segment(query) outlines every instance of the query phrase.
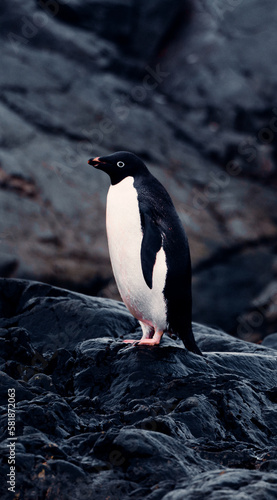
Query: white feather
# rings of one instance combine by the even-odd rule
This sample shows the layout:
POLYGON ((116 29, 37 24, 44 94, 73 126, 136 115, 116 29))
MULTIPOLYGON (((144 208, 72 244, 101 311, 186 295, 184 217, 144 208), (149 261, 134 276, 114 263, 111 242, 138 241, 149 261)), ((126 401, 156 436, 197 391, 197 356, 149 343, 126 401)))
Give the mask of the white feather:
POLYGON ((107 197, 106 223, 110 257, 115 278, 121 296, 128 309, 136 318, 146 324, 154 326, 155 330, 166 330, 166 305, 163 293, 167 270, 165 253, 162 247, 157 254, 153 272, 153 285, 151 290, 147 285, 143 277, 140 254, 143 235, 141 225, 137 192, 133 185, 134 177, 127 177, 115 185, 111 185, 107 197))

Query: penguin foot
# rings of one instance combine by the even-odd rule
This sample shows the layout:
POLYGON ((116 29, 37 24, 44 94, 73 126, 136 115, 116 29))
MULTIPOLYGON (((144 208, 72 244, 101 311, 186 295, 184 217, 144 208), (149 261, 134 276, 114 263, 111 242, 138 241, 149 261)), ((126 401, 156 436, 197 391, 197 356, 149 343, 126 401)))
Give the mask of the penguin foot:
POLYGON ((138 345, 159 345, 160 341, 160 339, 156 339, 153 338, 149 339, 143 339, 138 342, 138 345))
POLYGON ((162 337, 163 333, 162 331, 156 331, 151 339, 143 335, 140 341, 128 339, 122 341, 125 343, 130 343, 134 345, 157 345, 159 344, 162 337))
POLYGON ((159 341, 161 340, 152 338, 153 339, 143 339, 139 341, 137 340, 130 340, 132 339, 127 340, 123 340, 124 343, 127 343, 135 345, 157 345, 161 342, 159 341))

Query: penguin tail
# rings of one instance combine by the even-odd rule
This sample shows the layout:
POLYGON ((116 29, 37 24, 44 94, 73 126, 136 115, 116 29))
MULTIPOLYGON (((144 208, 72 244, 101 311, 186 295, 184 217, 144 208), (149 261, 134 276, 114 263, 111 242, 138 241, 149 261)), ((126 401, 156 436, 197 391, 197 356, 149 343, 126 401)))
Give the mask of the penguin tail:
POLYGON ((195 341, 194 340, 194 345, 189 347, 186 345, 185 345, 187 349, 194 353, 198 355, 203 356, 203 354, 197 345, 195 341))
POLYGON ((192 330, 191 326, 190 328, 186 333, 185 335, 178 335, 179 337, 183 342, 187 350, 188 350, 198 355, 203 356, 202 352, 201 351, 197 345, 192 331, 192 330))

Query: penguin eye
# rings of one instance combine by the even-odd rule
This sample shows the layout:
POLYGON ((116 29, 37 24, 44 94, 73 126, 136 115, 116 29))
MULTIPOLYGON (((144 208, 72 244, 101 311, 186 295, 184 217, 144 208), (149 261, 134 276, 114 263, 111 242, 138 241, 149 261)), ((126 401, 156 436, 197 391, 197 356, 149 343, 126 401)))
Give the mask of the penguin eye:
POLYGON ((120 161, 118 161, 117 164, 118 167, 121 168, 125 166, 124 162, 120 161))

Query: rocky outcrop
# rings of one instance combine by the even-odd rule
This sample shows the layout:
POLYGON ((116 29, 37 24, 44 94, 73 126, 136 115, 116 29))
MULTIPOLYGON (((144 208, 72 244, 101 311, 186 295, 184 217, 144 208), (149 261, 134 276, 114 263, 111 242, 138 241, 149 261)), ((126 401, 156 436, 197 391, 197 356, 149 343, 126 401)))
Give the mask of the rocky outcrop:
POLYGON ((276 6, 273 0, 261 3, 257 0, 232 1, 210 0, 183 1, 155 0, 141 2, 94 0, 88 2, 55 0, 29 0, 14 3, 3 0, 0 5, 1 23, 1 59, 3 67, 0 77, 1 138, 0 143, 0 237, 1 241, 0 276, 37 279, 90 294, 118 298, 109 261, 105 231, 105 197, 108 185, 105 175, 91 170, 86 163, 89 157, 122 149, 131 150, 146 160, 151 170, 168 188, 189 236, 194 272, 194 318, 247 339, 260 340, 277 329, 275 294, 270 293, 276 280, 276 141, 277 123, 275 95, 276 81, 276 6))
POLYGON ((201 357, 186 351, 180 342, 165 335, 159 347, 125 345, 121 339, 128 337, 139 338, 139 325, 121 303, 107 299, 90 297, 35 282, 0 279, 0 310, 1 444, 1 499, 11 498, 6 483, 8 471, 7 406, 8 389, 14 389, 16 404, 16 498, 79 499, 90 498, 118 500, 130 499, 171 500, 206 498, 244 498, 275 499, 277 482, 276 415, 277 354, 275 349, 238 340, 218 330, 194 324, 194 335, 205 356, 201 357))

